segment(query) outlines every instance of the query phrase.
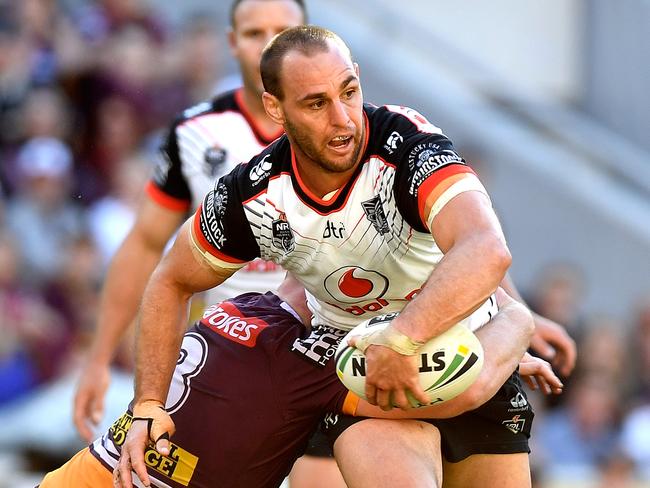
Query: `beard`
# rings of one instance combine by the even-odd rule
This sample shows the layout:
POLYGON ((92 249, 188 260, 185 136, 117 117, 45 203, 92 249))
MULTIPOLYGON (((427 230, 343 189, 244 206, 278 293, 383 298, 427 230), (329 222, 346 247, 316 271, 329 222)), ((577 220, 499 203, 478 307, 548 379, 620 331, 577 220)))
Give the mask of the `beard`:
POLYGON ((288 120, 285 119, 285 131, 295 149, 301 152, 314 163, 323 170, 329 173, 342 173, 347 171, 354 167, 358 161, 362 147, 361 141, 363 140, 365 132, 365 127, 363 124, 360 133, 356 132, 352 141, 353 145, 353 149, 349 156, 335 160, 326 158, 323 150, 319 150, 307 131, 299 128, 288 120))

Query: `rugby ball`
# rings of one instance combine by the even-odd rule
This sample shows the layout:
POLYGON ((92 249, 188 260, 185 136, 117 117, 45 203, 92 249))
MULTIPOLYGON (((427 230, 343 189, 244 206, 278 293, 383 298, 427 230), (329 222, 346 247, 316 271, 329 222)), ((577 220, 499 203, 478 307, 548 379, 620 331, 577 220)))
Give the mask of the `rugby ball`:
MULTIPOLYGON (((452 399, 467 389, 477 378, 482 368, 484 357, 482 347, 477 337, 463 324, 459 323, 424 344, 418 353, 419 377, 421 386, 429 397, 430 403, 423 405, 409 395, 409 400, 413 407, 432 405, 452 399)), ((356 335, 362 335, 374 329, 387 327, 397 313, 374 317, 361 323, 354 328, 341 340, 335 354, 336 370, 338 377, 348 389, 365 400, 366 365, 364 353, 349 345, 347 340, 356 335)))

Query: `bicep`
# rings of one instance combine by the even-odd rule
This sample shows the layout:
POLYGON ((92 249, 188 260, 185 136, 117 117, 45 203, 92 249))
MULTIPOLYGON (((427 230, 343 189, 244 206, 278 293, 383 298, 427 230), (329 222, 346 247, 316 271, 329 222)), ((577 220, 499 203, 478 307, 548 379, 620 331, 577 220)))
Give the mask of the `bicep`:
POLYGON ((172 283, 177 288, 189 294, 195 293, 212 288, 220 284, 237 271, 238 267, 231 267, 221 266, 213 261, 208 261, 197 246, 192 237, 192 224, 195 217, 191 217, 182 226, 170 250, 164 257, 156 271, 163 278, 172 283))
POLYGON ((487 232, 504 241, 501 228, 488 196, 480 191, 465 191, 455 196, 450 200, 439 210, 435 208, 436 202, 432 195, 427 200, 425 206, 425 213, 430 231, 440 249, 445 253, 457 242, 472 235, 487 232))

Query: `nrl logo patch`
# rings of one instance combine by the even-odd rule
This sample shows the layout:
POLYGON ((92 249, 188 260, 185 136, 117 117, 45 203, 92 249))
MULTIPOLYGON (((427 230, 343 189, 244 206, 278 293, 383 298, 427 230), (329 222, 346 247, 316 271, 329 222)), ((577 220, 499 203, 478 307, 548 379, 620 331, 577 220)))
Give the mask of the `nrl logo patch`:
POLYGON ((370 199, 361 203, 361 204, 368 219, 373 225, 378 233, 383 235, 389 232, 388 221, 383 210, 381 199, 378 195, 370 199))
POLYGON ((514 434, 518 434, 518 433, 522 432, 525 424, 525 419, 520 419, 520 415, 516 415, 511 419, 502 421, 503 425, 514 434))
POLYGON ((206 165, 207 172, 210 176, 215 177, 218 173, 220 168, 226 160, 227 152, 225 149, 218 147, 210 147, 206 149, 204 154, 204 158, 206 165))
POLYGON ((295 242, 293 233, 284 213, 280 213, 279 218, 272 222, 272 244, 277 248, 281 249, 286 254, 292 252, 295 247, 295 242))

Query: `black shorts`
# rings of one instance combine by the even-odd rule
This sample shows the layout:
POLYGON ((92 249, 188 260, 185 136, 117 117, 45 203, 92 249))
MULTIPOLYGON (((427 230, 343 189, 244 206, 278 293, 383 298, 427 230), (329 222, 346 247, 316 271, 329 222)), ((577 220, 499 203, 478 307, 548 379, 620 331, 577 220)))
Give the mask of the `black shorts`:
MULTIPOLYGON (((474 454, 506 454, 530 452, 528 441, 534 414, 521 383, 518 372, 514 372, 493 398, 477 409, 449 419, 424 419, 439 429, 441 435, 442 453, 445 460, 449 462, 458 462, 474 454)), ((346 428, 366 418, 338 414, 328 416, 320 426, 332 444, 346 428)))
MULTIPOLYGON (((311 434, 328 411, 341 409, 348 392, 335 375, 333 357, 337 344, 346 332, 325 328, 308 331, 276 295, 244 294, 206 310, 204 317, 185 334, 166 405, 175 423, 176 432, 171 439, 174 446, 170 455, 164 458, 151 449, 145 455, 154 486, 185 487, 190 479, 192 487, 275 487, 280 485, 296 458, 303 454, 311 434)), ((119 451, 131 422, 130 411, 117 421, 106 435, 92 444, 91 452, 111 471, 119 456, 119 451)))

